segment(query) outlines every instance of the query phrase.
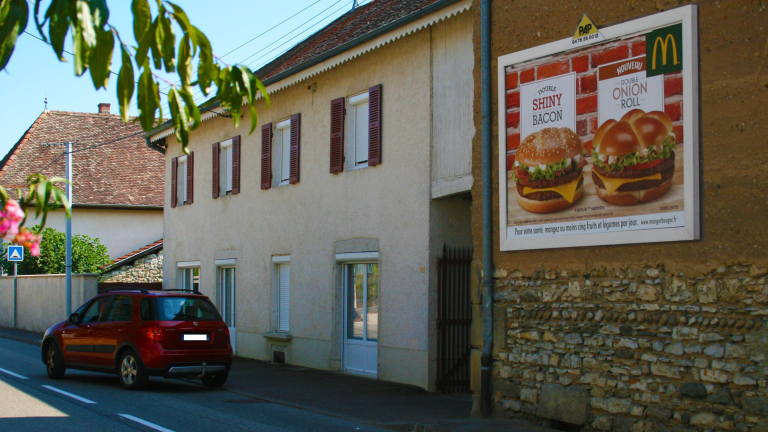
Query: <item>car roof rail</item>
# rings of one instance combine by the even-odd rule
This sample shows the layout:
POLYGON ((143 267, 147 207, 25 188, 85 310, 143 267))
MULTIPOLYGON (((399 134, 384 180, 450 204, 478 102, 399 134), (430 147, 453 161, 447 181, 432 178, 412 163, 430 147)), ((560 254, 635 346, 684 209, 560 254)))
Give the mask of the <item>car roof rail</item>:
POLYGON ((161 291, 164 292, 187 292, 195 294, 202 294, 201 292, 197 290, 177 289, 165 289, 161 291))
POLYGON ((144 288, 139 288, 126 287, 122 288, 112 288, 101 291, 101 293, 111 292, 118 291, 138 291, 144 294, 149 294, 148 290, 144 288))

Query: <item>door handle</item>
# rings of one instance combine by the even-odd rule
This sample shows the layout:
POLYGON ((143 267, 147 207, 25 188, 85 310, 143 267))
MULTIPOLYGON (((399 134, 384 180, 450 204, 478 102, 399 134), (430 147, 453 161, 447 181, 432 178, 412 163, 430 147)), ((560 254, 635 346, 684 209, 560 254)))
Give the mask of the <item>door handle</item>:
POLYGON ((121 329, 123 328, 117 330, 117 331, 122 333, 123 332, 127 331, 125 330, 127 329, 121 329))

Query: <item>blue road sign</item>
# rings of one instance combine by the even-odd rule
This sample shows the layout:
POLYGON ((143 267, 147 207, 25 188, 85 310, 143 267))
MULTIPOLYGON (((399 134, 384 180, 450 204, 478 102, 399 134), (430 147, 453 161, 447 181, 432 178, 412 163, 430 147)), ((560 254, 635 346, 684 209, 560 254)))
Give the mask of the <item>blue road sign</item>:
POLYGON ((7 259, 11 262, 19 262, 23 261, 24 251, 22 246, 8 246, 8 254, 7 259))

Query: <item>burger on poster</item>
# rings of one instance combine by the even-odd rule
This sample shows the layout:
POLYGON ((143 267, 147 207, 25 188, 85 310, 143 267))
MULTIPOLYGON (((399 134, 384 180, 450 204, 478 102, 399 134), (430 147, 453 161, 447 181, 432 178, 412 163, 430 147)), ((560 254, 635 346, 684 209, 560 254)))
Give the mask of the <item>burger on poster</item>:
POLYGON ((517 200, 521 208, 534 213, 550 213, 570 207, 583 196, 583 168, 586 164, 586 156, 580 139, 574 131, 566 127, 558 128, 544 128, 527 136, 518 147, 513 171, 514 180, 517 184, 517 200))
POLYGON ((669 115, 661 111, 645 112, 639 109, 633 109, 625 114, 619 121, 612 119, 605 122, 598 129, 594 137, 592 179, 599 197, 606 202, 618 205, 630 205, 649 201, 661 196, 670 188, 675 169, 675 150, 676 140, 672 130, 672 123, 669 115))

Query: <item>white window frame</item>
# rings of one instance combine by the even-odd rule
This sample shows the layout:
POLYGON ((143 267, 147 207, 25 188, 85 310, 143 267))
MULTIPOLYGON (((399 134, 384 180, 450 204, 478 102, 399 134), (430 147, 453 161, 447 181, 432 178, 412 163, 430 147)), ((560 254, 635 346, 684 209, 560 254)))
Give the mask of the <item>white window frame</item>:
MULTIPOLYGON (((357 163, 356 153, 357 141, 356 125, 357 115, 357 107, 363 104, 369 104, 369 91, 353 96, 349 97, 347 101, 348 105, 346 126, 345 153, 347 164, 346 170, 354 170, 368 167, 368 161, 357 163)), ((369 119, 365 119, 366 125, 369 119)), ((368 146, 367 139, 365 145, 368 146)), ((368 107, 370 111, 370 105, 368 107)))
POLYGON ((233 140, 230 140, 220 143, 219 170, 219 174, 220 196, 230 195, 232 193, 233 173, 233 140))
POLYGON ((274 278, 273 279, 275 298, 274 305, 274 326, 275 332, 290 334, 290 303, 291 281, 290 273, 291 259, 290 255, 272 256, 274 278), (283 310, 282 304, 283 296, 283 292, 281 288, 281 272, 282 266, 288 266, 289 276, 288 285, 287 310, 283 310), (283 314, 287 315, 285 324, 281 326, 281 318, 283 314))
POLYGON ((291 118, 275 123, 275 132, 273 138, 272 147, 273 187, 284 186, 290 184, 290 163, 291 139, 291 118), (284 137, 288 137, 287 159, 285 158, 284 137), (284 169, 287 160, 287 170, 284 169))
POLYGON ((217 269, 217 287, 219 291, 218 295, 219 303, 219 309, 223 319, 230 318, 230 328, 236 328, 236 288, 237 284, 236 267, 236 259, 228 259, 226 260, 216 260, 215 262, 217 269), (225 283, 224 278, 227 270, 231 270, 230 274, 232 287, 230 298, 226 298, 225 289, 225 283))
POLYGON ((179 282, 178 287, 180 289, 192 292, 194 291, 194 270, 198 270, 198 290, 199 292, 200 269, 201 265, 201 261, 191 261, 189 262, 179 262, 177 263, 179 282), (193 286, 189 288, 186 284, 186 280, 187 273, 190 273, 189 277, 192 282, 193 286))
POLYGON ((186 155, 178 158, 177 167, 177 206, 181 206, 186 205, 187 193, 187 166, 188 168, 187 159, 186 155))

